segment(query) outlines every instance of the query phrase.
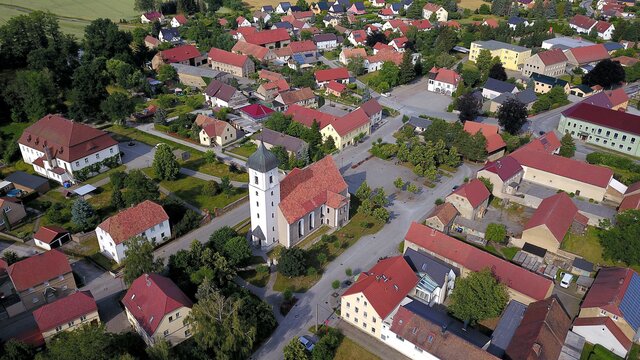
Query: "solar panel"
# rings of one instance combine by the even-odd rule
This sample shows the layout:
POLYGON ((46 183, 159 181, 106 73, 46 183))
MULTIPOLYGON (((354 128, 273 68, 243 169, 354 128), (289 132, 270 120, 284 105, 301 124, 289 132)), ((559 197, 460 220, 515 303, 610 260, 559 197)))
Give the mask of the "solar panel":
POLYGON ((625 319, 633 328, 636 332, 640 327, 640 276, 634 272, 628 287, 624 295, 619 307, 624 316, 625 319))

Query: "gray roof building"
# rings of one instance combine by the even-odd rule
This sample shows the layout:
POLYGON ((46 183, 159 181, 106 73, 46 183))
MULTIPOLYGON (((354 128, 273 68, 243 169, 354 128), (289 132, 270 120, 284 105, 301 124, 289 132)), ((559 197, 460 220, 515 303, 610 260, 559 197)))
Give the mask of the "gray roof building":
POLYGON ((493 50, 506 49, 518 52, 528 51, 529 49, 525 47, 511 44, 494 40, 489 40, 487 41, 477 41, 473 42, 484 48, 482 49, 493 50))
POLYGON ((263 128, 262 132, 259 137, 260 140, 266 144, 273 146, 281 146, 285 148, 288 152, 299 154, 303 149, 308 147, 308 145, 305 141, 295 137, 268 129, 269 128, 263 128))
POLYGON ((438 259, 435 258, 425 253, 419 252, 413 249, 409 248, 404 252, 404 258, 416 273, 426 275, 441 287, 444 287, 444 281, 448 273, 452 270, 458 277, 460 273, 459 269, 451 266, 438 259))
POLYGON ((273 169, 278 167, 279 162, 276 156, 272 152, 268 151, 262 142, 261 142, 256 151, 248 158, 247 163, 247 167, 256 171, 263 173, 265 173, 273 169))

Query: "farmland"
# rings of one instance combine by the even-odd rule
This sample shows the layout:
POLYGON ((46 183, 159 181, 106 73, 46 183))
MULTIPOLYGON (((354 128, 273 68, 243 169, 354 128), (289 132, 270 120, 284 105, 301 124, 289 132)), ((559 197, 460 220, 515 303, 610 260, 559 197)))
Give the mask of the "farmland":
POLYGON ((4 24, 12 17, 28 13, 36 10, 49 11, 56 15, 59 20, 61 29, 63 32, 75 35, 81 39, 84 31, 84 27, 91 21, 98 18, 108 18, 117 23, 122 19, 129 21, 133 20, 139 15, 133 8, 133 0, 112 0, 108 2, 92 0, 0 0, 0 24, 4 24))

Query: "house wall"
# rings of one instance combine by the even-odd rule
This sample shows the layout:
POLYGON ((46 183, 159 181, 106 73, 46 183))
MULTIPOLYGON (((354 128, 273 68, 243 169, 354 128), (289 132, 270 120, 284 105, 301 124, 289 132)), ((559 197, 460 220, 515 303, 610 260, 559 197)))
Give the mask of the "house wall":
POLYGON ((537 246, 545 249, 551 252, 556 253, 559 248, 560 243, 558 242, 548 228, 544 225, 540 225, 523 231, 522 235, 522 239, 523 243, 527 242, 537 246))
POLYGON ((240 77, 247 77, 251 74, 255 72, 255 66, 253 62, 249 59, 244 63, 242 67, 236 66, 229 64, 213 60, 209 57, 209 62, 213 70, 222 71, 227 72, 233 75, 240 77))
POLYGON ((448 234, 449 230, 450 227, 444 225, 437 216, 432 216, 434 217, 427 218, 425 221, 425 225, 440 231, 444 233, 448 234))
POLYGON ((190 313, 191 309, 183 306, 172 312, 165 315, 162 319, 156 331, 153 335, 155 339, 166 339, 173 347, 192 336, 190 326, 184 321, 190 313))
MULTIPOLYGON (((125 257, 126 246, 124 242, 116 245, 110 234, 105 230, 97 226, 96 231, 101 252, 116 262, 120 264, 125 257)), ((161 244, 167 239, 171 237, 171 233, 169 221, 165 220, 149 228, 139 235, 143 236, 149 240, 153 241, 157 244, 161 244)))
POLYGON ((557 77, 563 75, 566 71, 567 61, 563 61, 555 64, 545 65, 537 54, 530 57, 526 60, 522 69, 522 74, 525 76, 531 76, 533 72, 553 77, 557 77))
MULTIPOLYGON (((5 201, 0 209, 0 211, 4 211, 8 220, 11 225, 15 224, 20 221, 26 217, 26 211, 24 206, 20 204, 11 202, 9 201, 5 201)), ((0 216, 0 229, 5 229, 6 227, 4 217, 0 216)))
POLYGON ((480 170, 475 177, 480 178, 482 177, 488 179, 493 185, 493 189, 492 193, 495 197, 499 198, 503 198, 505 194, 509 194, 512 192, 508 185, 514 182, 519 184, 521 181, 524 173, 523 171, 519 172, 514 176, 504 181, 496 174, 492 172, 484 170, 480 170))
MULTIPOLYGON (((503 48, 490 51, 492 57, 496 57, 500 58, 502 65, 507 69, 515 71, 521 71, 524 65, 524 63, 531 55, 531 50, 519 52, 503 48)), ((473 42, 472 41, 469 55, 469 59, 475 63, 480 52, 483 48, 477 43, 473 42)))
POLYGON ((342 136, 334 129, 332 125, 327 126, 320 131, 323 137, 323 141, 329 137, 329 136, 333 137, 335 144, 337 149, 342 149, 349 145, 354 144, 353 139, 360 134, 363 133, 370 136, 371 124, 370 122, 361 126, 342 136))
POLYGON ((558 130, 563 134, 570 132, 573 138, 618 152, 634 156, 640 156, 640 134, 635 134, 618 130, 576 119, 571 118, 561 115, 560 121, 558 125, 558 130))
POLYGON ((582 197, 594 199, 596 201, 602 201, 606 192, 606 188, 602 188, 597 186, 581 182, 554 174, 546 172, 541 170, 523 166, 524 170, 524 174, 523 179, 534 183, 561 190, 569 193, 573 192, 582 197), (579 194, 575 193, 579 190, 579 194))
POLYGON ((371 305, 364 294, 359 293, 341 297, 341 311, 340 315, 343 320, 356 327, 366 333, 377 338, 380 338, 383 320, 371 305))
POLYGON ((42 332, 42 336, 47 344, 51 339, 52 337, 63 331, 72 331, 77 329, 85 324, 98 324, 100 321, 98 311, 95 311, 85 314, 66 323, 60 325, 56 328, 50 329, 42 332))
POLYGON ((583 336, 587 342, 594 344, 599 344, 611 351, 615 354, 623 358, 627 356, 627 351, 605 325, 593 325, 591 326, 573 326, 572 331, 579 335, 583 336))
POLYGON ((472 220, 482 216, 488 205, 488 199, 486 200, 476 208, 473 208, 469 201, 465 198, 457 194, 452 193, 444 199, 445 201, 451 203, 459 211, 461 216, 468 219, 472 220))
POLYGON ((457 88, 455 85, 431 79, 428 81, 428 85, 427 90, 433 92, 442 93, 450 96, 451 95, 455 92, 457 88))
POLYGON ((203 128, 199 134, 200 144, 205 146, 209 146, 216 145, 215 143, 215 139, 210 138, 203 128))
MULTIPOLYGON (((438 22, 446 22, 448 19, 448 12, 442 7, 436 11, 436 18, 438 22)), ((423 10, 423 18, 426 19, 430 19, 433 13, 434 12, 424 9, 423 10)))
POLYGON ((430 360, 440 360, 428 352, 416 347, 413 343, 400 337, 391 331, 389 325, 383 324, 381 332, 381 338, 384 343, 389 346, 395 349, 399 352, 411 359, 430 360))
POLYGON ((331 40, 329 41, 323 41, 316 43, 318 50, 331 50, 336 48, 337 46, 338 45, 336 40, 331 40))
POLYGON ((125 311, 127 318, 127 319, 133 328, 142 338, 148 346, 153 346, 155 343, 155 339, 149 335, 147 333, 137 321, 136 319, 131 313, 128 308, 125 307, 125 311))
POLYGON ((582 318, 589 317, 601 317, 606 316, 611 318, 618 327, 625 335, 629 340, 633 340, 636 333, 633 328, 623 317, 619 317, 612 313, 600 308, 595 307, 593 308, 581 308, 578 317, 582 318))
POLYGON ((65 274, 61 275, 37 285, 18 294, 22 302, 27 310, 32 310, 69 294, 76 290, 77 288, 72 272, 70 272, 65 274), (55 296, 49 298, 45 297, 45 292, 48 288, 47 294, 55 294, 55 296), (54 292, 50 289, 55 289, 55 292, 54 292))

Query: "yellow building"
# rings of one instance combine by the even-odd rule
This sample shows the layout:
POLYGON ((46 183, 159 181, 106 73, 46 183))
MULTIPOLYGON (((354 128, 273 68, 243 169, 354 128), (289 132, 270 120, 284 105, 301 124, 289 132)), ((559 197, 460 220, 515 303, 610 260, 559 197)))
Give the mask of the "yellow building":
POLYGON ((370 271, 360 273, 357 280, 341 297, 341 316, 344 321, 375 337, 380 337, 383 321, 400 305, 402 301, 415 287, 419 280, 410 266, 402 256, 397 256, 379 261, 370 271))
POLYGON ((80 291, 43 306, 33 312, 34 319, 45 342, 49 342, 57 333, 64 331, 73 331, 86 324, 96 325, 99 324, 100 320, 96 303, 90 291, 80 291))
POLYGON ((489 50, 492 57, 498 57, 505 69, 516 71, 521 71, 525 62, 531 55, 531 50, 525 47, 510 44, 493 40, 486 41, 476 41, 471 43, 471 46, 469 56, 470 61, 476 63, 481 50, 489 50))

